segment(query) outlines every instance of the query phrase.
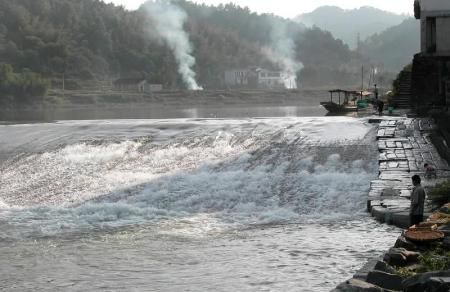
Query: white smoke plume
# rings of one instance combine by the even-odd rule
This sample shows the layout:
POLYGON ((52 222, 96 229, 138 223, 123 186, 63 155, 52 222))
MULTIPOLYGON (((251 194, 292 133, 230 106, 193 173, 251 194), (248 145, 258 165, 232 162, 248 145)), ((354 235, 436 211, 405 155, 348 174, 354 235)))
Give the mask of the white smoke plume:
POLYGON ((295 44, 292 38, 288 34, 286 24, 282 22, 274 22, 272 25, 271 37, 272 43, 272 48, 263 48, 263 53, 273 62, 281 66, 285 77, 285 84, 286 88, 293 89, 297 89, 297 72, 303 68, 303 63, 296 61, 295 54, 295 44))
POLYGON ((179 7, 167 1, 156 1, 147 3, 146 9, 151 18, 154 22, 155 28, 158 36, 165 41, 165 42, 172 51, 178 64, 178 71, 189 90, 202 90, 203 88, 199 86, 196 80, 196 74, 192 68, 195 64, 196 60, 192 55, 192 46, 189 40, 189 38, 183 27, 187 17, 186 12, 179 7))

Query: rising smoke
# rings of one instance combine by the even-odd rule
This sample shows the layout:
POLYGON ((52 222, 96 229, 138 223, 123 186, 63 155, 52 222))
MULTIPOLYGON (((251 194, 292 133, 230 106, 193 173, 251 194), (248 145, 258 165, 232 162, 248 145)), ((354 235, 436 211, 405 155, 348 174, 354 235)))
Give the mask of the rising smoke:
POLYGON ((196 60, 192 55, 192 47, 187 34, 184 29, 184 24, 187 18, 187 14, 180 7, 176 6, 168 1, 156 1, 147 3, 146 9, 154 23, 157 35, 165 42, 172 51, 178 64, 178 71, 189 90, 202 90, 202 88, 197 84, 196 75, 192 68, 195 64, 196 60))
POLYGON ((272 45, 270 48, 264 48, 263 53, 273 62, 278 64, 282 68, 284 77, 285 83, 286 88, 293 89, 297 89, 297 72, 303 68, 303 63, 296 61, 295 54, 295 43, 293 39, 289 35, 288 31, 287 26, 284 22, 274 21, 272 25, 271 37, 272 45))

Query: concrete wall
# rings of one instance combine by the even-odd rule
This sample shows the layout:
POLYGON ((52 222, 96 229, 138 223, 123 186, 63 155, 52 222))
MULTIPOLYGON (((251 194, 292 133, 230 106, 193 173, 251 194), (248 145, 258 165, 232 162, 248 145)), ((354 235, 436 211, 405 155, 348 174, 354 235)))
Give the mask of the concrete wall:
MULTIPOLYGON (((430 53, 427 50, 427 38, 429 38, 430 30, 427 26, 428 25, 427 19, 436 19, 436 51, 431 54, 438 56, 450 56, 450 8, 447 10, 423 11, 421 13, 421 53, 430 53)), ((441 4, 450 6, 450 2, 446 0, 445 3, 441 3, 441 4)))
POLYGON ((450 1, 446 0, 422 0, 420 1, 421 5, 421 10, 424 11, 428 12, 435 11, 440 11, 445 10, 450 11, 450 1))
POLYGON ((437 49, 436 53, 439 55, 449 55, 450 57, 450 17, 447 17, 443 18, 437 18, 436 21, 436 25, 437 33, 436 35, 437 49))

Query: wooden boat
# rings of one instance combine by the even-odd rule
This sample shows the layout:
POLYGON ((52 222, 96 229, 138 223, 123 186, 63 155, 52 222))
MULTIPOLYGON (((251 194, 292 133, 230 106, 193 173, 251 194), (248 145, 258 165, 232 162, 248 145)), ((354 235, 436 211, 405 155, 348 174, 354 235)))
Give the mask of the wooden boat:
POLYGON ((355 106, 351 106, 342 104, 338 104, 334 102, 322 102, 320 103, 328 112, 332 113, 347 112, 351 112, 358 111, 358 108, 355 106))
POLYGON ((360 108, 364 108, 364 106, 361 107, 361 104, 358 103, 358 97, 362 102, 364 96, 367 96, 371 94, 370 92, 359 91, 351 91, 339 89, 330 90, 330 97, 331 97, 330 101, 320 103, 329 113, 334 113, 357 112, 360 108), (335 94, 337 94, 337 99, 335 95, 335 94))

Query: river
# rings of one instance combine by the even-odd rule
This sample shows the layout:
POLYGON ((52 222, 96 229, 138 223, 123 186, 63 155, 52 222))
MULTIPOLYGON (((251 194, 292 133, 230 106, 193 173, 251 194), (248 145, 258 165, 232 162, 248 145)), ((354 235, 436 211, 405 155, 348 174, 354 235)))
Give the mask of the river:
POLYGON ((378 176, 377 152, 374 129, 365 118, 310 116, 304 112, 280 107, 267 112, 231 115, 226 112, 208 119, 206 112, 190 110, 191 116, 160 119, 127 119, 57 120, 45 123, 0 124, 0 266, 0 289, 12 291, 327 291, 348 278, 370 258, 388 249, 399 233, 396 228, 376 223, 365 211, 369 182, 378 176))

